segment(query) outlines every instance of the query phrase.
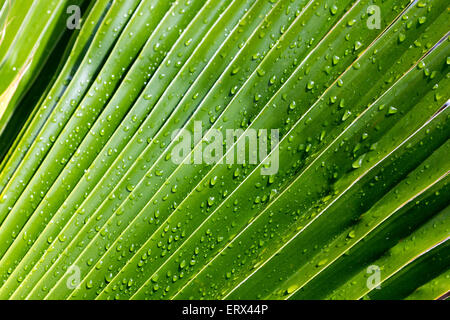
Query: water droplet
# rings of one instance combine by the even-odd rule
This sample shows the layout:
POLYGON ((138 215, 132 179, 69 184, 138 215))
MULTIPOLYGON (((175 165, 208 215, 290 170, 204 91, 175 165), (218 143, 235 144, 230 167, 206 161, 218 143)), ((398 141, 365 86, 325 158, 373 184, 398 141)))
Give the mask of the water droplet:
POLYGON ((390 107, 389 108, 387 114, 390 115, 397 113, 398 110, 394 107, 392 106, 390 107))
POLYGON ((332 15, 335 15, 337 13, 338 9, 339 8, 335 5, 333 5, 330 7, 330 11, 332 15))

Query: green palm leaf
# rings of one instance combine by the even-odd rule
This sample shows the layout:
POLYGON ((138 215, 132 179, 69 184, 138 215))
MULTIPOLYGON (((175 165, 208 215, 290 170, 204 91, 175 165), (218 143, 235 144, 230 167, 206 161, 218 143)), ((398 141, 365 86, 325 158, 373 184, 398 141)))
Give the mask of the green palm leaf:
POLYGON ((449 157, 450 113, 448 106, 450 50, 448 33, 450 8, 443 0, 384 0, 265 0, 31 1, 24 7, 12 0, 0 5, 0 131, 3 160, 0 165, 0 299, 437 299, 449 292, 449 157), (70 32, 65 29, 68 5, 82 6, 81 29, 70 32), (49 19, 37 19, 45 12, 49 19))

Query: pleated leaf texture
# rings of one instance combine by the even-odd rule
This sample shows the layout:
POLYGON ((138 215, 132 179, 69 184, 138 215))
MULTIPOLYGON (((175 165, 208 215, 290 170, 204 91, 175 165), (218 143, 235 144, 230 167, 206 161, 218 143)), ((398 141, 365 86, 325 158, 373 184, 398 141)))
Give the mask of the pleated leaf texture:
POLYGON ((450 289, 450 108, 450 6, 446 0, 59 0, 31 1, 5 0, 0 2, 0 299, 445 299, 450 289))

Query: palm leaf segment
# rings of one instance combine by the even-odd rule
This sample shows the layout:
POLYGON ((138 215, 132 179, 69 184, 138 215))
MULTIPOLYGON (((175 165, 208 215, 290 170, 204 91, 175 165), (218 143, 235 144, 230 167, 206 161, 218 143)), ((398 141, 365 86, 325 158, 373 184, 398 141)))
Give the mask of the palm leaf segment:
POLYGON ((0 298, 9 299, 437 299, 450 290, 449 212, 450 127, 448 106, 450 50, 448 34, 450 9, 445 1, 284 0, 98 1, 78 1, 84 10, 80 30, 74 33, 71 40, 53 49, 62 52, 53 70, 38 63, 51 51, 63 25, 67 1, 48 1, 19 10, 15 1, 5 1, 0 12, 2 27, 0 50, 2 145, 9 146, 0 165, 0 298), (244 163, 236 164, 238 146, 251 147, 250 135, 256 132, 258 136, 278 129, 279 137, 264 136, 270 148, 255 164, 247 153, 244 163), (231 129, 236 134, 228 144, 221 144, 215 161, 198 163, 195 157, 214 145, 217 135, 225 137, 231 129), (172 159, 183 131, 194 134, 200 128, 203 136, 188 142, 189 150, 180 163, 172 159), (27 107, 28 117, 17 130, 9 119, 27 107), (28 90, 39 73, 51 73, 48 81, 35 90, 28 90), (53 13, 33 29, 30 22, 44 12, 53 13), (31 42, 15 41, 32 29, 31 42))

